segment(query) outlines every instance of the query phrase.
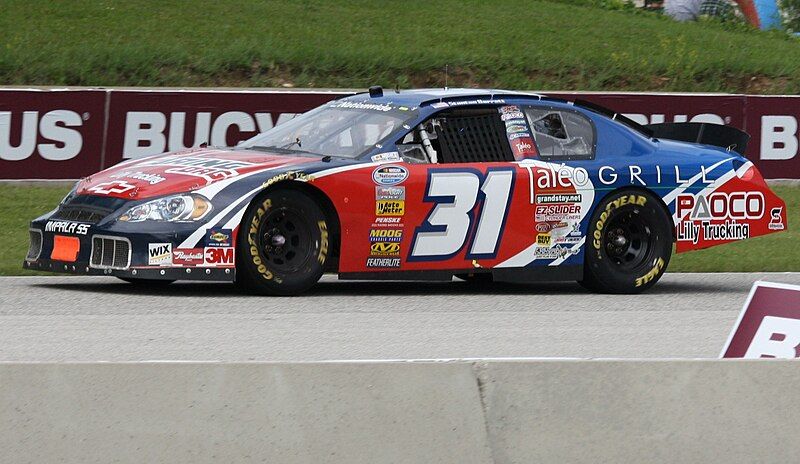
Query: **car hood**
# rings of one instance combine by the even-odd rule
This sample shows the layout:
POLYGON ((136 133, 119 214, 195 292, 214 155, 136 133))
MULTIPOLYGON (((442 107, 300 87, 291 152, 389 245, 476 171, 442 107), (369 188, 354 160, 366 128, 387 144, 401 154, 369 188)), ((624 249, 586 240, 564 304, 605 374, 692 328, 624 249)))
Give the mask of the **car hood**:
POLYGON ((321 157, 311 156, 296 156, 249 150, 200 148, 168 153, 141 159, 126 161, 84 179, 76 186, 76 194, 108 196, 133 200, 138 200, 170 194, 193 191, 217 183, 230 182, 248 175, 268 170, 286 168, 319 161, 321 157))

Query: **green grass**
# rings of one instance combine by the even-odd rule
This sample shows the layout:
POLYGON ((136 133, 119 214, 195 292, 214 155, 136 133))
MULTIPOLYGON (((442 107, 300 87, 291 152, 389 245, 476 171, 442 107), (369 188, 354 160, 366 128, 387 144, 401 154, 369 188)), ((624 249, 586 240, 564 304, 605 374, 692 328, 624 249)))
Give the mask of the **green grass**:
POLYGON ((33 186, 8 184, 0 184, 0 240, 3 250, 0 254, 0 275, 33 275, 38 273, 31 271, 23 270, 22 265, 28 249, 29 238, 28 233, 29 221, 53 209, 69 191, 70 187, 33 186))
POLYGON ((0 0, 0 84, 120 86, 238 86, 363 87, 374 84, 407 87, 444 85, 444 64, 450 65, 449 85, 551 90, 664 90, 769 93, 800 93, 800 41, 776 32, 768 33, 714 22, 678 23, 658 15, 627 10, 617 11, 592 6, 603 2, 580 0, 547 1, 459 0, 389 2, 354 0, 329 1, 155 0, 102 1, 0 0))
MULTIPOLYGON (((783 232, 707 249, 673 256, 668 270, 672 272, 719 272, 800 271, 800 187, 775 187, 775 192, 787 203, 789 229, 783 232)), ((26 275, 35 273, 21 268, 28 246, 28 224, 30 220, 52 209, 68 193, 69 187, 16 186, 7 184, 0 184, 0 238, 3 244, 3 251, 0 255, 0 275, 26 275)))

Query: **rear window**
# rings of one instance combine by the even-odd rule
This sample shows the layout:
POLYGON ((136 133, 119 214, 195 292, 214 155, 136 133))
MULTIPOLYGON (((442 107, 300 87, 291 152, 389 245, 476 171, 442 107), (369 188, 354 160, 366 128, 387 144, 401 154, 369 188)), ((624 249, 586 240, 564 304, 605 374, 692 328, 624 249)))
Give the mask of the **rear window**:
POLYGON ((546 159, 590 159, 594 157, 595 141, 595 129, 590 119, 575 111, 541 107, 525 107, 524 111, 530 125, 539 152, 539 156, 546 159))

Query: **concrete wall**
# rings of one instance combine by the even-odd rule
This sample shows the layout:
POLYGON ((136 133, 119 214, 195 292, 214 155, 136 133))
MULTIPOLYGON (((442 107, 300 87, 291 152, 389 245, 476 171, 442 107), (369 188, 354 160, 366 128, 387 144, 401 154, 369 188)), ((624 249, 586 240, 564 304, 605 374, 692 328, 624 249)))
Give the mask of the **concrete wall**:
POLYGON ((790 361, 531 361, 395 362, 268 364, 262 363, 0 364, 0 462, 148 462, 391 463, 674 462, 794 462, 800 451, 794 418, 800 407, 800 365, 790 361))

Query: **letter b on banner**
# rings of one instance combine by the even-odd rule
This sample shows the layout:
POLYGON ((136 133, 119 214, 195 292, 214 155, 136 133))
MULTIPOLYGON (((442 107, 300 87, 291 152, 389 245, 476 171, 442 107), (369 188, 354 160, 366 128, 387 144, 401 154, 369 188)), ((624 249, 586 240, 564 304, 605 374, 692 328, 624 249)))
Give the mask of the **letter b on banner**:
POLYGON ((797 348, 800 344, 800 286, 765 282, 755 282, 738 321, 731 333, 721 356, 725 358, 799 358, 797 348))

